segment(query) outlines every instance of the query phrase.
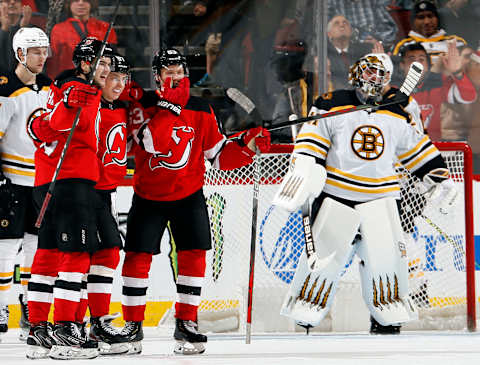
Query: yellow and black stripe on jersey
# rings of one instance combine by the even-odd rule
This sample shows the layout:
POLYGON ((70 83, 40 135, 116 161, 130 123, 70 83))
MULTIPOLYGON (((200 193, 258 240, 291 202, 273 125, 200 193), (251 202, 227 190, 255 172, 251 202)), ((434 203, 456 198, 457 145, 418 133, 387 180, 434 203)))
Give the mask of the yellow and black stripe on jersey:
POLYGON ((317 133, 311 132, 305 133, 299 133, 297 136, 295 145, 294 149, 294 153, 306 154, 315 157, 316 159, 325 160, 329 150, 331 142, 317 133))
POLYGON ((416 146, 409 151, 399 156, 398 157, 403 166, 404 166, 410 171, 414 172, 424 165, 426 163, 431 160, 439 154, 438 150, 432 143, 428 136, 425 136, 416 146))
POLYGON ((51 83, 51 80, 46 76, 42 74, 36 75, 36 83, 31 85, 25 85, 18 77, 14 72, 9 72, 2 76, 4 82, 0 84, 0 97, 15 97, 20 95, 26 92, 31 91, 39 92, 43 90, 48 90, 51 83))
POLYGON ((326 184, 345 190, 360 193, 373 195, 378 194, 382 195, 387 193, 401 191, 398 182, 399 178, 398 175, 374 178, 356 175, 354 174, 348 173, 337 168, 327 165, 326 169, 327 171, 327 179, 326 184))

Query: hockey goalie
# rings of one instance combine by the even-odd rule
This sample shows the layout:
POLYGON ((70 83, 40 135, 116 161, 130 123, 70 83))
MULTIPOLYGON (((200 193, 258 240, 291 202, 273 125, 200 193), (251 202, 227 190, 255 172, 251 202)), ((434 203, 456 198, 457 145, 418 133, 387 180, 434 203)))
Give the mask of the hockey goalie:
POLYGON ((355 255, 358 256, 363 298, 371 315, 371 333, 399 333, 401 324, 416 318, 418 314, 409 297, 407 253, 398 210, 400 201, 399 179, 393 166, 398 161, 425 184, 425 198, 448 213, 457 195, 444 160, 427 135, 420 132, 411 123, 411 116, 403 109, 409 101, 408 94, 388 85, 390 76, 379 57, 367 55, 356 62, 350 69, 349 78, 354 90, 338 90, 319 97, 311 108, 310 115, 320 114, 363 104, 376 105, 393 100, 400 100, 386 106, 323 118, 303 125, 296 139, 290 168, 272 202, 290 211, 302 210, 307 249, 301 256, 295 276, 282 307, 281 313, 292 318, 299 324, 308 328, 319 324, 331 307, 339 280, 355 255))

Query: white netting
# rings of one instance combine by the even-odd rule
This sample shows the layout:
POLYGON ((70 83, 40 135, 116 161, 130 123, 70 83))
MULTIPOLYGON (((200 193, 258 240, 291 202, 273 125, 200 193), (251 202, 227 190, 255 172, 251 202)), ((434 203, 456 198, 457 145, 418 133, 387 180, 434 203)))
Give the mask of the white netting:
MULTIPOLYGON (((446 216, 433 207, 424 208, 426 200, 418 193, 415 180, 403 169, 397 170, 402 176, 402 212, 401 216, 409 258, 411 295, 420 310, 420 320, 406 325, 404 329, 464 328, 466 324, 465 222, 464 216, 463 165, 463 152, 442 152, 455 181, 459 196, 453 213, 446 216), (424 218, 417 216, 423 210, 424 218)), ((209 252, 205 286, 203 290, 199 318, 201 329, 219 332, 244 330, 245 322, 252 220, 253 164, 233 171, 209 170, 206 175, 205 191, 211 222, 213 249, 209 252)), ((259 195, 252 326, 254 332, 277 332, 292 331, 296 330, 294 322, 278 314, 289 284, 293 278, 299 257, 304 247, 303 234, 300 213, 289 213, 271 205, 271 200, 288 168, 289 154, 263 154, 260 160, 261 183, 259 195)), ((342 278, 331 313, 317 329, 323 331, 345 331, 366 330, 369 325, 369 315, 361 296, 357 264, 354 260, 352 266, 342 278)))

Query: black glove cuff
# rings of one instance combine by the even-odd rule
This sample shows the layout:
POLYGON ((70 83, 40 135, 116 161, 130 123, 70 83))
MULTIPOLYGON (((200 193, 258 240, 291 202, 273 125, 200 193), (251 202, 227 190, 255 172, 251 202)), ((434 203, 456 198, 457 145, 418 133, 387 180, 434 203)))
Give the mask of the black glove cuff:
POLYGON ((161 99, 157 104, 158 107, 168 110, 176 116, 180 116, 182 108, 180 105, 172 103, 164 99, 161 99))

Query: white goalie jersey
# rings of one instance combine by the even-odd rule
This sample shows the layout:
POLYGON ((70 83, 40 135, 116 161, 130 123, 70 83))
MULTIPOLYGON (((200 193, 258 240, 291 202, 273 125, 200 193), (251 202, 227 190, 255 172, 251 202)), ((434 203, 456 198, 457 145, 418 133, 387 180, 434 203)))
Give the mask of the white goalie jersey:
POLYGON ((4 173, 14 184, 26 186, 33 186, 35 173, 34 162, 34 153, 36 149, 32 141, 27 132, 27 125, 28 121, 46 111, 47 98, 51 81, 47 77, 40 74, 36 77, 37 84, 31 85, 24 85, 13 72, 0 76, 0 141, 1 163, 2 169, 4 173))
MULTIPOLYGON (((386 197, 400 198, 399 178, 395 171, 394 165, 398 160, 413 173, 417 173, 420 178, 433 169, 445 166, 439 152, 427 135, 420 133, 411 123, 409 114, 399 105, 392 105, 372 112, 360 111, 323 119, 303 125, 295 141, 294 154, 305 154, 315 157, 319 163, 324 164, 327 171, 327 179, 323 192, 351 201, 364 202, 386 197)), ((360 105, 354 90, 339 90, 319 97, 311 108, 310 115, 321 114, 327 112, 360 105)))

